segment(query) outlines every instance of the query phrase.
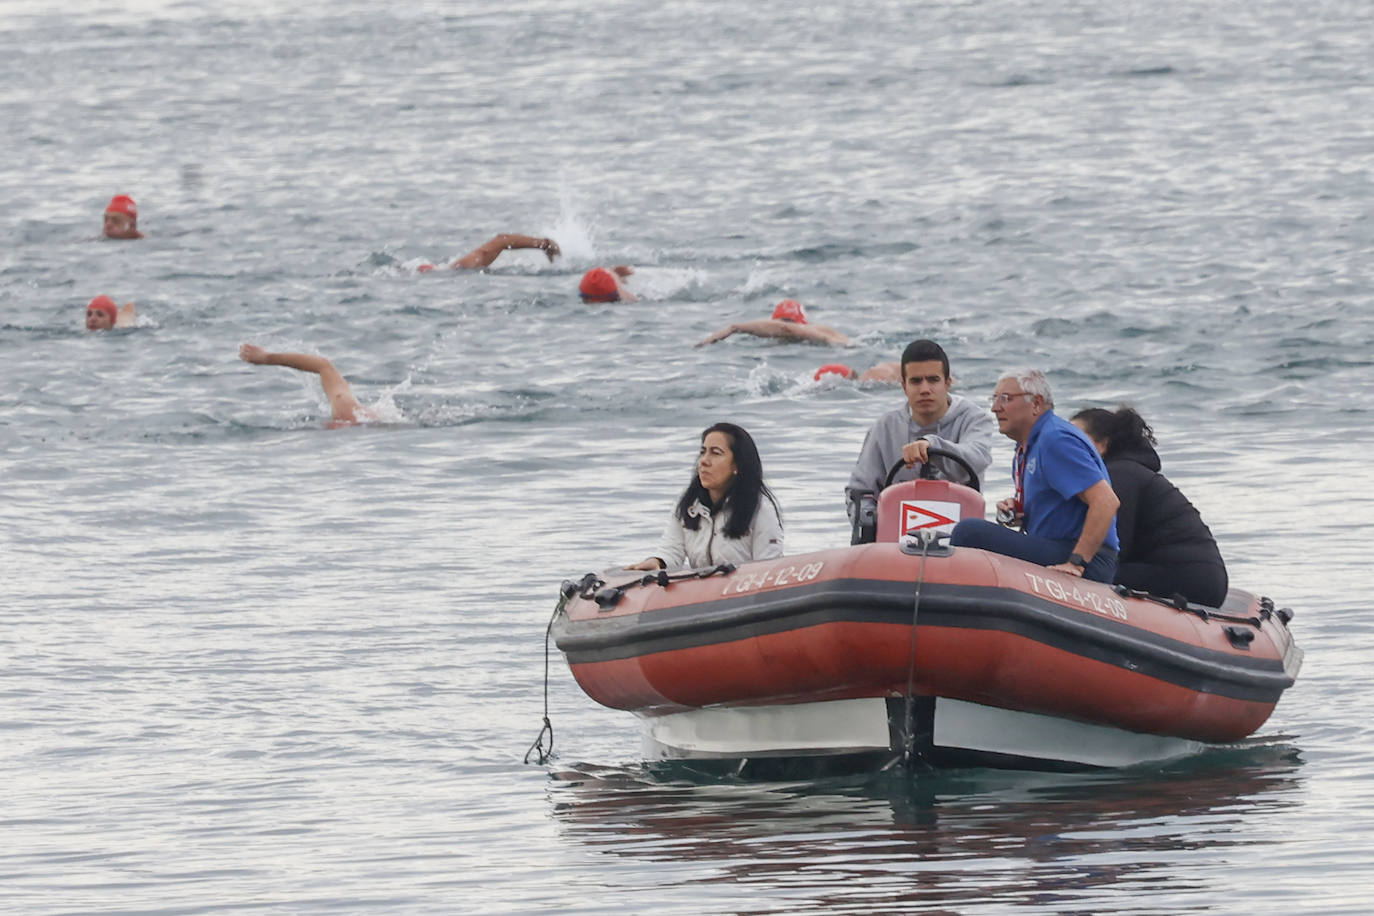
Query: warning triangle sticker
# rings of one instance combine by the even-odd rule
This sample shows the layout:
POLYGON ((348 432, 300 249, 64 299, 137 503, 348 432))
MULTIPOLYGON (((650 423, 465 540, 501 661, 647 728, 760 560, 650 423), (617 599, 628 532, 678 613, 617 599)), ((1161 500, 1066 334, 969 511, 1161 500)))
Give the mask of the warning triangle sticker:
POLYGON ((949 517, 922 505, 908 502, 901 502, 902 516, 901 535, 916 530, 957 524, 958 519, 949 517))

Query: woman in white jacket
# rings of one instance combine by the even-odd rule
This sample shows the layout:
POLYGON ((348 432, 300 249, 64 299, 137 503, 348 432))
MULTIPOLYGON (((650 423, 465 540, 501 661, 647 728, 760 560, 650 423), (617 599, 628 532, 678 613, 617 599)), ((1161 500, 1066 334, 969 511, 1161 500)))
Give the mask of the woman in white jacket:
POLYGON ((671 516, 654 555, 628 568, 648 570, 708 567, 725 562, 736 564, 783 555, 783 534, 780 514, 775 498, 763 480, 761 460, 755 443, 744 429, 731 423, 718 423, 705 430, 695 472, 671 516))

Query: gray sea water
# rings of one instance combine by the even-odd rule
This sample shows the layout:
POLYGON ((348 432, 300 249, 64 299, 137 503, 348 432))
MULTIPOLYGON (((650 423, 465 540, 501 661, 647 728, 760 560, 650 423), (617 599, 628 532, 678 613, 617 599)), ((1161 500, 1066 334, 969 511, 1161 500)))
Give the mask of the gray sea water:
MULTIPOLYGON (((8 913, 1008 913, 1366 913, 1374 903, 1368 520, 1374 508, 1374 282, 1368 262, 1374 235, 1374 13, 1365 3, 1273 0, 1086 4, 1070 0, 838 4, 519 0, 506 4, 156 0, 51 4, 0 1, 0 232, 0 911, 8 913), (784 509, 789 553, 847 543, 841 491, 867 426, 901 394, 810 376, 825 361, 867 368, 923 335, 946 345, 962 392, 985 399, 1003 368, 1030 363, 1048 370, 1061 410, 1131 402, 1156 426, 1165 467, 1217 533, 1233 582, 1291 607, 1307 661, 1301 679, 1253 741, 1158 769, 1075 776, 967 771, 781 783, 705 781, 642 766, 633 720, 585 699, 555 652, 546 696, 557 758, 542 767, 521 762, 545 710, 543 632, 561 579, 644 556, 690 472, 700 429, 725 418, 752 430, 784 509), (242 341, 328 355, 385 421, 332 431, 314 378, 236 359, 242 341), (735 338, 706 349, 690 345, 726 321, 762 316, 786 295, 856 340, 846 351, 735 338), (485 273, 416 273, 416 264, 456 257, 500 230, 554 236, 565 257, 509 252, 485 273), (582 270, 631 263, 641 303, 584 306, 573 293, 582 270), (138 303, 138 328, 88 335, 79 315, 96 293, 138 303), (142 242, 99 240, 100 211, 115 192, 138 198, 142 242)), ((1009 489, 1010 444, 998 445, 988 493, 1009 489)))

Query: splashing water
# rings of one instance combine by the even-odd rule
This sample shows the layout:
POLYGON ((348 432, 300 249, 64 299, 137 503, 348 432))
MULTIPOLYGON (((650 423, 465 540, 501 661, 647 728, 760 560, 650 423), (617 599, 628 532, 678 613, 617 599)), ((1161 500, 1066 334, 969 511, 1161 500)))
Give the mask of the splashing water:
POLYGON ((565 187, 559 190, 560 210, 558 221, 545 233, 558 243, 564 260, 572 265, 591 266, 597 257, 594 228, 585 222, 571 191, 565 187))
POLYGON ((374 416, 373 422, 392 424, 404 423, 410 421, 405 413, 395 402, 395 395, 406 392, 412 388, 412 378, 408 374, 402 381, 382 392, 376 402, 367 406, 374 416))
POLYGON ((690 291, 702 287, 707 283, 708 275, 704 270, 693 268, 636 268, 628 281, 628 288, 642 299, 659 300, 679 298, 690 291))

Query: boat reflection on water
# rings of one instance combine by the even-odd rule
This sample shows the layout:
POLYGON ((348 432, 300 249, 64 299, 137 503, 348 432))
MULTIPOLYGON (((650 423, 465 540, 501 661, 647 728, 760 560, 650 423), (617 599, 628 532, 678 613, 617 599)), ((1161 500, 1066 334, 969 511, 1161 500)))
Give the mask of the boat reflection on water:
POLYGON ((1135 901, 1119 900, 1121 907, 1139 913, 1144 892, 1159 912, 1198 904, 1197 895, 1216 893, 1213 881, 1242 848, 1260 870, 1262 846, 1283 839, 1282 823, 1266 827, 1265 818, 1298 806, 1301 761, 1295 746, 1272 738, 1207 752, 1170 766, 1072 774, 1035 773, 982 769, 907 772, 899 769, 850 777, 773 783, 708 776, 683 766, 640 768, 577 767, 553 772, 552 809, 566 837, 593 851, 651 861, 701 864, 703 869, 670 872, 682 883, 735 882, 755 890, 800 895, 793 911, 844 912, 861 887, 863 913, 914 905, 955 907, 989 903, 1106 912, 1116 907, 1084 893, 1130 894, 1135 901))

